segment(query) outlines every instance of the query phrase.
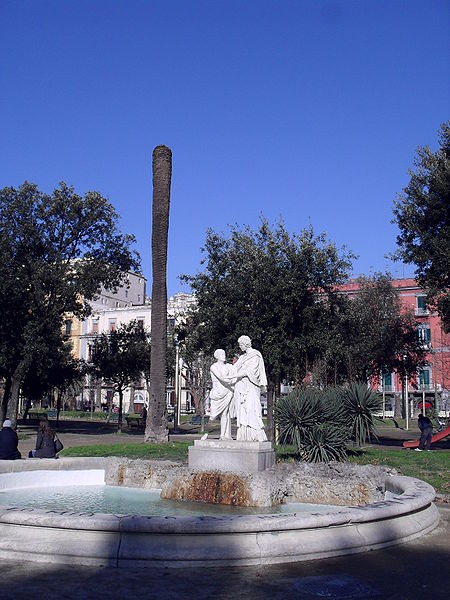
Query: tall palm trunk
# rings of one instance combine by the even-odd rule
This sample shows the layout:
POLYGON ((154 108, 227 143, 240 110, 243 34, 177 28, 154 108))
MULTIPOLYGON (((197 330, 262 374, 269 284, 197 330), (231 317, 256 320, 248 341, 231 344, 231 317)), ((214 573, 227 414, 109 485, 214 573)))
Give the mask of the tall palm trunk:
POLYGON ((171 174, 172 168, 172 152, 167 146, 157 146, 153 152, 153 196, 152 219, 152 277, 151 344, 150 389, 149 407, 145 433, 145 442, 168 442, 168 433, 166 407, 166 362, 167 340, 167 291, 166 276, 171 174))

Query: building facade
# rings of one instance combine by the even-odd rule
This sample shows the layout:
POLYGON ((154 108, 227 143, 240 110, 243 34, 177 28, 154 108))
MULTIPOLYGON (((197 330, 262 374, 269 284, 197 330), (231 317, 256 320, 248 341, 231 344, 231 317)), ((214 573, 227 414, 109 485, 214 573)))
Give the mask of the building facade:
MULTIPOLYGON (((413 311, 415 316, 417 336, 426 351, 426 363, 424 367, 418 370, 416 376, 409 379, 403 377, 402 373, 395 372, 383 374, 379 381, 372 383, 373 387, 383 395, 385 411, 386 416, 393 416, 396 403, 408 396, 408 404, 409 416, 416 416, 424 407, 428 410, 436 408, 437 413, 441 416, 448 416, 450 409, 450 336, 444 332, 439 315, 428 308, 426 298, 426 293, 419 287, 414 279, 405 278, 393 280, 392 285, 398 292, 402 307, 413 311)), ((357 281, 352 281, 340 287, 350 297, 357 294, 359 290, 359 285, 357 281)))
MULTIPOLYGON (((146 279, 140 275, 129 274, 129 289, 121 288, 114 293, 102 290, 98 298, 92 304, 92 314, 81 322, 73 322, 71 328, 71 337, 76 357, 89 363, 91 359, 96 337, 103 333, 108 333, 132 321, 137 321, 150 337, 151 327, 151 301, 145 295, 146 279)), ((118 404, 118 397, 106 381, 96 381, 88 375, 82 395, 77 400, 77 408, 88 410, 109 410, 118 404)), ((147 381, 143 377, 125 390, 123 401, 123 412, 140 412, 144 405, 148 405, 147 381)), ((177 293, 168 300, 168 322, 172 326, 195 301, 193 294, 177 293)), ((180 373, 178 394, 182 411, 190 412, 192 405, 192 396, 187 387, 183 375, 184 367, 181 360, 178 368, 180 373)), ((168 378, 166 405, 170 411, 174 404, 174 379, 168 378)))

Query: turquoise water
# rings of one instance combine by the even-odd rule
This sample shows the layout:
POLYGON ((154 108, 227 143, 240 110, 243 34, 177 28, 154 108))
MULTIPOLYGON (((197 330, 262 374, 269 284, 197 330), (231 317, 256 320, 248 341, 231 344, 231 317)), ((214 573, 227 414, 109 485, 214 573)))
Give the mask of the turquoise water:
POLYGON ((91 486, 72 486, 40 488, 30 488, 0 492, 0 504, 19 507, 36 508, 47 510, 78 512, 92 512, 112 514, 137 514, 145 516, 165 516, 240 515, 285 513, 300 512, 328 512, 332 507, 325 505, 292 503, 273 508, 248 508, 229 506, 213 505, 204 503, 182 502, 161 499, 159 490, 148 490, 100 485, 91 486))

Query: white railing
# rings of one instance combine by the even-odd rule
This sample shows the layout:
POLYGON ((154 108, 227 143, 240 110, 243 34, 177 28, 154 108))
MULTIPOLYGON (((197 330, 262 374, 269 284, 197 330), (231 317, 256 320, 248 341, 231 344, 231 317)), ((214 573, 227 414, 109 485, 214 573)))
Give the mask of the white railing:
MULTIPOLYGON (((427 383, 421 384, 423 383, 418 383, 416 387, 417 392, 418 391, 434 391, 435 388, 435 384, 431 383, 427 383)), ((437 383, 439 384, 436 384, 436 389, 437 391, 441 391, 441 384, 437 383)))

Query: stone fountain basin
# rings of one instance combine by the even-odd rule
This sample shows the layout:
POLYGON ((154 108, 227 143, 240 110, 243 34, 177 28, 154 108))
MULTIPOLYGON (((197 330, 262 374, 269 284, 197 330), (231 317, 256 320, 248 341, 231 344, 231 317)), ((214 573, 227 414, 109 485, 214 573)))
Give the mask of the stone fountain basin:
MULTIPOLYGON (((354 475, 359 469, 353 466, 304 465, 275 467, 267 472, 266 483, 270 493, 260 495, 260 501, 280 501, 280 492, 285 500, 315 502, 312 481, 317 470, 322 503, 325 488, 332 488, 326 503, 343 504, 346 488, 351 502, 354 490, 370 503, 357 506, 332 507, 328 513, 306 513, 218 516, 147 517, 136 515, 116 515, 46 511, 0 506, 0 558, 16 560, 49 561, 57 563, 135 567, 145 566, 181 567, 188 566, 257 565, 308 560, 362 552, 412 540, 431 531, 439 523, 439 513, 433 503, 435 490, 423 481, 394 474, 388 470, 361 467, 362 477, 352 476, 350 483, 347 466, 354 475)), ((36 460, 0 461, 0 488, 48 485, 48 479, 83 483, 103 481, 109 484, 166 489, 168 494, 182 480, 189 491, 191 481, 198 482, 199 474, 173 463, 96 458, 63 458, 58 460, 46 459, 36 460)), ((264 489, 262 473, 247 478, 245 489, 264 489)), ((227 474, 215 473, 216 477, 227 481, 227 474)))

